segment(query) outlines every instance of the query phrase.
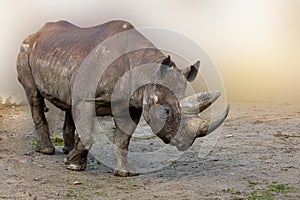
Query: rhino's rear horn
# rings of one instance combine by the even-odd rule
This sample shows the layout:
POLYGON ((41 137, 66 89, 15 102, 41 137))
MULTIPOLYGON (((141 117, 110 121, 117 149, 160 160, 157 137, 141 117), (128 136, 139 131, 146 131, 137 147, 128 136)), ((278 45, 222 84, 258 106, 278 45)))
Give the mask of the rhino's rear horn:
POLYGON ((196 115, 200 113, 207 108, 220 97, 221 93, 217 91, 210 91, 206 92, 203 92, 195 94, 196 95, 189 96, 185 98, 180 101, 181 105, 182 112, 186 115, 196 115))

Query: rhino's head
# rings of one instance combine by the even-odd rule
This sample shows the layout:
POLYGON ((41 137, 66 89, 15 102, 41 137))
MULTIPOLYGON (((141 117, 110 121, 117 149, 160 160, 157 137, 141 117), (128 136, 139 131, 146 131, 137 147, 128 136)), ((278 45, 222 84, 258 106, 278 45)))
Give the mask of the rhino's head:
POLYGON ((209 107, 220 95, 220 93, 216 91, 212 91, 200 93, 184 98, 183 99, 187 85, 187 81, 193 81, 197 75, 200 63, 199 61, 193 65, 183 70, 179 70, 169 56, 161 62, 160 66, 154 73, 155 78, 160 79, 162 84, 157 84, 157 83, 148 85, 144 95, 144 117, 146 121, 150 126, 153 132, 166 143, 176 146, 178 150, 183 151, 192 145, 196 138, 204 136, 213 131, 220 126, 225 119, 228 113, 228 107, 221 116, 212 121, 211 119, 201 119, 198 114, 209 107))

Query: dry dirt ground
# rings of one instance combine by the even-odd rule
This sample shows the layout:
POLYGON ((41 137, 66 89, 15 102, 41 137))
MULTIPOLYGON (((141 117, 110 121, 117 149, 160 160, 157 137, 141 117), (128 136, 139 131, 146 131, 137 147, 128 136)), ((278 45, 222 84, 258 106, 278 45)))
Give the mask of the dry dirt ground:
MULTIPOLYGON (((35 134, 28 107, 0 107, 0 199, 181 199, 296 199, 300 199, 300 107, 286 105, 276 106, 267 106, 244 104, 234 104, 220 134, 220 136, 210 152, 206 156, 198 158, 198 148, 192 148, 186 152, 177 160, 160 170, 143 174, 139 176, 126 178, 114 177, 110 168, 102 164, 90 154, 89 159, 88 170, 81 172, 69 171, 65 169, 63 162, 64 155, 60 152, 61 147, 57 146, 56 154, 51 156, 34 152, 35 134)), ((50 125, 51 133, 60 136, 63 119, 63 113, 51 111, 47 115, 50 125)), ((156 137, 136 138, 132 145, 143 146, 144 150, 148 148, 158 148, 161 143, 156 137)), ((199 144, 206 139, 198 139, 199 144)), ((144 125, 138 128, 143 131, 144 125)))

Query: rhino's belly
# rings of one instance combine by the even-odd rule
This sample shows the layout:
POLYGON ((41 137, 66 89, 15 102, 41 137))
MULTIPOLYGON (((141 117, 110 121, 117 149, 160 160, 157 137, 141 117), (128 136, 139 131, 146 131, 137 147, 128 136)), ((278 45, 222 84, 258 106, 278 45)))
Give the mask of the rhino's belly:
MULTIPOLYGON (((37 88, 44 97, 53 104, 59 108, 63 110, 69 110, 71 107, 71 80, 72 76, 76 71, 69 66, 63 66, 58 64, 54 64, 50 62, 39 60, 38 59, 33 67, 32 65, 32 72, 35 83, 37 88)), ((75 68, 77 67, 72 67, 75 68)))

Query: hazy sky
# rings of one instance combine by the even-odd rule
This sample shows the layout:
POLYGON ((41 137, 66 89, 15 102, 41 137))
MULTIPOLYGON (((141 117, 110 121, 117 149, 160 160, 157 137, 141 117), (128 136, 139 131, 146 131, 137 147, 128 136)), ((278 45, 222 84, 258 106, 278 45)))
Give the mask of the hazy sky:
POLYGON ((29 34, 38 30, 45 22, 65 19, 80 26, 92 26, 113 19, 124 19, 129 21, 137 27, 160 27, 174 30, 188 36, 206 49, 210 56, 217 65, 224 80, 229 100, 235 102, 241 101, 279 103, 287 103, 300 104, 300 1, 296 0, 225 0, 221 1, 213 0, 153 0, 149 1, 133 0, 46 0, 29 0, 25 1, 9 0, 1 0, 0 5, 0 23, 1 27, 0 34, 2 47, 0 51, 0 95, 10 95, 25 96, 16 78, 15 62, 19 46, 24 38, 29 34))

